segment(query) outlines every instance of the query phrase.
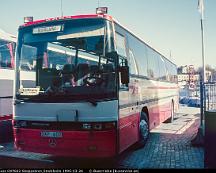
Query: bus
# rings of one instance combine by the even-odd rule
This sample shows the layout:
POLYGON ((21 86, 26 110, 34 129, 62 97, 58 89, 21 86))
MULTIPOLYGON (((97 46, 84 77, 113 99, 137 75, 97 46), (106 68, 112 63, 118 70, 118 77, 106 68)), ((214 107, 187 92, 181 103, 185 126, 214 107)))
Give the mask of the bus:
POLYGON ((14 58, 16 42, 16 37, 12 35, 7 33, 0 29, 0 142, 7 142, 11 141, 13 136, 12 123, 12 106, 13 90, 14 70, 14 58))
POLYGON ((154 128, 163 122, 173 122, 174 114, 178 107, 177 66, 130 31, 111 16, 104 13, 95 14, 69 16, 31 21, 20 26, 18 32, 18 40, 17 44, 14 97, 14 116, 13 123, 14 127, 15 145, 17 150, 61 156, 92 158, 114 157, 133 145, 144 146, 149 136, 150 130, 154 128), (30 64, 32 82, 26 82, 22 68, 23 64, 30 64))

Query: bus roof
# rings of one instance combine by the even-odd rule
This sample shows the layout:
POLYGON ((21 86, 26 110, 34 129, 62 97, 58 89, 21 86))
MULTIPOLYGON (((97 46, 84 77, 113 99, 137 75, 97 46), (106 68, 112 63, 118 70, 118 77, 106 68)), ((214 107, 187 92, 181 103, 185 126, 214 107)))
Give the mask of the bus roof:
POLYGON ((47 23, 47 22, 63 20, 77 19, 94 18, 103 18, 114 22, 119 25, 135 37, 142 42, 155 51, 163 57, 167 59, 168 61, 177 66, 177 65, 167 58, 154 48, 148 44, 135 34, 126 27, 121 24, 115 19, 111 16, 107 14, 82 14, 80 15, 68 16, 64 16, 60 17, 50 18, 39 20, 34 21, 26 23, 20 26, 20 28, 26 27, 28 26, 35 25, 43 23, 47 23))
POLYGON ((35 25, 42 23, 45 23, 53 21, 69 20, 72 19, 78 19, 93 18, 104 18, 109 20, 113 20, 113 19, 110 15, 104 14, 82 14, 82 15, 66 16, 51 18, 44 19, 40 20, 36 20, 31 22, 26 23, 20 26, 21 28, 24 27, 28 26, 35 25))

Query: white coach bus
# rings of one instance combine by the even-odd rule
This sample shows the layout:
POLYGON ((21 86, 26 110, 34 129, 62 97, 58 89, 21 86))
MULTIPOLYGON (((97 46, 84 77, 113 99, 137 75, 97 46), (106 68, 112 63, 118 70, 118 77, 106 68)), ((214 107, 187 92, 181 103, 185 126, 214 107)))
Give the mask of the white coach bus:
POLYGON ((13 82, 15 74, 14 73, 14 65, 15 63, 14 56, 16 44, 16 37, 12 35, 7 33, 0 29, 0 142, 6 142, 11 140, 12 138, 12 107, 13 87, 13 82))
POLYGON ((173 122, 174 114, 178 106, 177 66, 127 29, 109 15, 100 13, 100 14, 81 15, 61 17, 28 22, 19 28, 16 56, 16 77, 14 97, 14 123, 15 145, 18 150, 64 156, 83 157, 112 157, 120 153, 133 144, 144 144, 148 138, 150 130, 165 121, 173 122), (27 67, 32 74, 30 83, 26 81, 22 68, 27 67))

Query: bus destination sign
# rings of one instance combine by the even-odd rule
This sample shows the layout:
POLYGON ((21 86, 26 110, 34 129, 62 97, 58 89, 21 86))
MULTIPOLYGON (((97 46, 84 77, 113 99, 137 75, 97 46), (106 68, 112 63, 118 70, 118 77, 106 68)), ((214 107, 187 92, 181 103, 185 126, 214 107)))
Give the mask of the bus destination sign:
POLYGON ((56 25, 52 26, 40 27, 33 28, 33 34, 41 34, 45 33, 58 32, 63 30, 63 26, 61 25, 56 25))

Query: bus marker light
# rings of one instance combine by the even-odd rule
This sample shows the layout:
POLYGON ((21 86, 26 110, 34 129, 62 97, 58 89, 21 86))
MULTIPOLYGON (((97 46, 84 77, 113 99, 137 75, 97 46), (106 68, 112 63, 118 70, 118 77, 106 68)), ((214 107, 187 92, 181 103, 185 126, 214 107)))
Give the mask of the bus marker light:
POLYGON ((96 14, 107 14, 108 12, 108 8, 106 7, 99 7, 97 8, 96 9, 96 14))
POLYGON ((24 23, 33 22, 33 16, 26 16, 28 17, 24 17, 24 23))

